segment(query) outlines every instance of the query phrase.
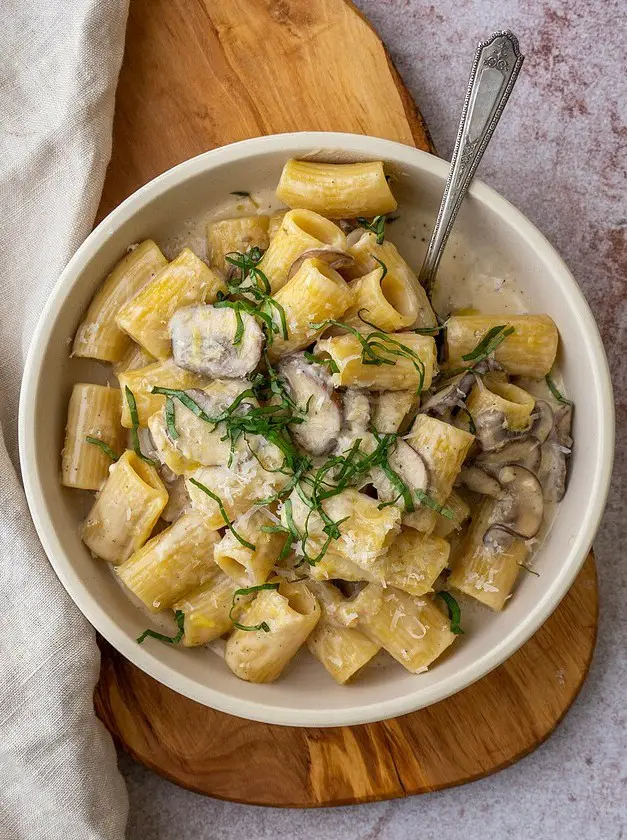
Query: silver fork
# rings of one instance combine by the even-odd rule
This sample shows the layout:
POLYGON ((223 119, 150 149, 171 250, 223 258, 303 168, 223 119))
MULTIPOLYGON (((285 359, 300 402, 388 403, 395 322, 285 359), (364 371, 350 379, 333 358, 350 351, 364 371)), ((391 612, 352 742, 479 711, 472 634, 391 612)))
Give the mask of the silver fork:
POLYGON ((517 37, 509 31, 495 32, 486 40, 479 44, 475 54, 448 177, 437 218, 425 258, 419 276, 420 281, 430 295, 443 251, 463 200, 478 166, 502 114, 517 78, 524 59, 520 52, 517 37))

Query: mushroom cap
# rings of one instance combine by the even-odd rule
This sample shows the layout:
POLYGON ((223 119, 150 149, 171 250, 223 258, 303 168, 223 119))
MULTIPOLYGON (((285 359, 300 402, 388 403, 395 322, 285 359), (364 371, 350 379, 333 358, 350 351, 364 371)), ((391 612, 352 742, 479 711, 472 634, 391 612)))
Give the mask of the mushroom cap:
POLYGON ((495 529, 503 531, 515 537, 530 539, 536 536, 542 524, 544 512, 544 503, 542 486, 537 478, 530 470, 518 465, 505 465, 499 471, 498 480, 505 492, 497 502, 492 513, 490 525, 484 535, 484 543, 491 544, 490 533, 495 529))
POLYGON ((309 362, 302 353, 295 353, 282 360, 278 366, 278 371, 283 378, 293 400, 304 413, 303 423, 290 424, 290 431, 301 447, 313 455, 323 455, 333 447, 339 436, 342 422, 342 414, 333 390, 332 376, 324 366, 309 362))
POLYGON ((335 270, 345 267, 353 263, 353 257, 344 251, 330 246, 327 247, 315 248, 304 251, 301 255, 294 260, 289 269, 287 277, 288 281, 293 277, 305 261, 311 259, 318 259, 328 263, 329 267, 335 270))
POLYGON ((540 444, 544 443, 553 429, 555 421, 553 412, 549 404, 543 400, 536 400, 532 416, 534 418, 530 430, 530 435, 536 439, 540 444))
POLYGON ((465 401, 475 381, 475 377, 474 373, 470 372, 461 374, 452 381, 439 390, 432 394, 421 407, 419 413, 428 414, 432 416, 442 416, 448 411, 456 407, 460 407, 465 405, 465 401))
POLYGON ((479 494, 499 498, 503 492, 501 485, 496 478, 486 472, 478 466, 470 465, 462 468, 458 476, 457 483, 462 485, 471 491, 479 494))
POLYGON ((524 467, 536 473, 540 465, 541 454, 538 440, 529 436, 506 444, 500 449, 480 453, 473 462, 475 466, 493 475, 503 466, 507 464, 516 464, 524 467))

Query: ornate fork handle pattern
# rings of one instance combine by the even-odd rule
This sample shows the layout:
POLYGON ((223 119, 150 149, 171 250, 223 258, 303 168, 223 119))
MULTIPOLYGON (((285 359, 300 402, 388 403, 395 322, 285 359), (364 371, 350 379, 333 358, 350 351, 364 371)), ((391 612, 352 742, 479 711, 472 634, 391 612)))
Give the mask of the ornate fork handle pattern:
POLYGON ((480 43, 475 54, 448 177, 437 218, 419 278, 429 293, 432 288, 442 254, 458 212, 476 170, 501 116, 517 78, 524 59, 520 52, 517 38, 509 31, 495 32, 485 41, 480 43))

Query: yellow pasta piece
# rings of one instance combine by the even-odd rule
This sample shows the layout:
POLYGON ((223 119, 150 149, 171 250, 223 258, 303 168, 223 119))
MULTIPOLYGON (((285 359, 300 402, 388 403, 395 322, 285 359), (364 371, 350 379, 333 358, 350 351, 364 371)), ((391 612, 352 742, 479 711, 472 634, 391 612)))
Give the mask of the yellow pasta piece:
POLYGON ((265 215, 256 215, 222 220, 208 224, 207 237, 207 244, 210 264, 225 275, 231 264, 225 260, 225 255, 234 252, 244 253, 253 247, 258 247, 264 250, 268 247, 269 241, 268 235, 269 217, 265 215))
POLYGON ((444 504, 453 514, 453 519, 438 515, 432 535, 440 537, 449 537, 455 531, 459 531, 470 515, 470 508, 464 498, 456 492, 452 491, 447 498, 444 504))
POLYGON ((249 627, 264 623, 268 630, 261 629, 250 631, 235 629, 227 641, 225 659, 227 665, 237 677, 255 683, 268 683, 277 679, 316 625, 320 617, 320 608, 316 599, 303 583, 290 583, 282 582, 278 590, 262 590, 241 617, 240 623, 249 627))
MULTIPOLYGON (((421 456, 426 464, 430 480, 428 491, 432 498, 440 505, 444 505, 451 492, 455 480, 475 438, 471 433, 424 414, 419 414, 416 418, 407 441, 421 456)), ((433 532, 439 513, 427 507, 423 507, 413 513, 406 514, 403 520, 405 524, 429 534, 433 532)))
MULTIPOLYGON (((124 397, 126 386, 130 389, 135 397, 140 425, 147 426, 149 419, 165 405, 165 396, 151 393, 154 386, 183 390, 205 387, 209 381, 202 376, 183 369, 176 366, 172 360, 160 361, 142 368, 125 372, 118 375, 121 390, 124 397)), ((129 428, 133 427, 127 400, 123 398, 121 425, 129 428)))
POLYGON ((173 609, 181 611, 185 614, 183 644, 188 647, 203 645, 218 638, 231 630, 233 626, 232 618, 236 621, 250 598, 240 597, 232 610, 234 594, 239 585, 216 566, 216 573, 201 586, 187 593, 184 598, 174 604, 173 609))
MULTIPOLYGON (((353 297, 351 290, 338 272, 330 268, 328 264, 319 259, 309 259, 304 262, 293 278, 274 295, 274 299, 284 308, 286 318, 288 335, 287 340, 277 335, 268 349, 268 355, 271 361, 305 347, 321 334, 322 330, 316 330, 313 325, 321 323, 328 319, 339 319, 352 302, 353 297)), ((278 317, 273 309, 275 319, 279 324, 278 317)))
POLYGON ((268 232, 268 236, 270 242, 281 228, 282 223, 285 216, 288 211, 286 210, 280 210, 271 215, 269 219, 268 232))
POLYGON ((116 319, 117 325, 156 358, 163 360, 172 354, 169 324, 170 319, 177 309, 197 303, 211 303, 216 300, 219 291, 226 292, 226 284, 213 271, 188 248, 184 248, 178 256, 158 273, 155 278, 140 291, 119 310, 116 319))
POLYGON ((487 315, 478 314, 474 315, 452 316, 447 323, 446 338, 450 368, 473 365, 473 361, 464 361, 462 356, 470 353, 490 329, 496 326, 514 327, 515 332, 504 340, 495 350, 494 357, 509 374, 539 379, 549 373, 555 361, 559 338, 557 329, 552 319, 546 315, 487 315))
POLYGON ((233 526, 237 533, 254 546, 254 550, 243 545, 228 529, 216 547, 214 558, 220 568, 241 586, 248 587, 265 582, 286 542, 286 535, 281 533, 270 533, 263 531, 263 527, 271 526, 273 521, 266 508, 250 511, 234 521, 233 526))
POLYGON ((146 542, 168 500, 168 493, 156 470, 128 449, 110 469, 108 478, 81 528, 81 539, 95 555, 114 564, 119 564, 126 560, 146 542))
POLYGON ((213 559, 214 548, 220 538, 220 534, 208 526, 203 516, 195 511, 184 514, 171 525, 149 541, 116 569, 119 579, 151 610, 157 612, 169 608, 188 592, 215 578, 218 571, 213 559))
POLYGON ((400 430, 407 415, 419 405, 420 399, 414 390, 406 390, 404 391, 385 391, 372 395, 371 400, 373 404, 372 420, 374 427, 379 433, 386 434, 394 433, 400 430))
POLYGON ((153 279, 157 272, 167 264, 167 260, 153 240, 146 240, 138 245, 121 259, 96 293, 75 336, 72 353, 74 356, 95 358, 103 361, 119 362, 131 346, 130 338, 117 326, 115 318, 120 308, 136 295, 143 286, 153 279))
POLYGON ((273 296, 281 289, 287 281, 290 269, 295 260, 308 250, 330 247, 343 252, 346 248, 346 237, 338 226, 322 216, 306 210, 293 210, 286 213, 277 232, 271 240, 268 248, 258 266, 265 274, 270 282, 273 296))
POLYGON ((118 389, 93 384, 79 383, 74 385, 68 408, 65 442, 62 454, 62 468, 61 481, 64 486, 89 490, 98 490, 107 478, 112 462, 111 458, 98 446, 87 441, 87 436, 100 440, 118 455, 123 451, 125 436, 120 423, 121 411, 121 395, 118 389))
POLYGON ((372 641, 358 630, 344 626, 335 619, 337 610, 344 599, 333 585, 311 582, 307 584, 316 597, 321 609, 321 617, 314 629, 307 638, 307 645, 310 651, 321 663, 337 683, 344 684, 354 677, 380 651, 380 645, 372 641))
POLYGON ((437 326, 437 319, 424 289, 418 280, 416 275, 399 253, 395 245, 386 238, 380 245, 376 241, 376 234, 369 232, 364 232, 359 240, 348 248, 348 254, 353 257, 353 263, 342 270, 343 275, 350 280, 355 280, 370 273, 380 266, 379 259, 386 267, 389 275, 395 279, 397 283, 405 285, 412 288, 415 294, 418 309, 414 323, 409 326, 424 328, 437 326))
POLYGON ((446 566, 449 558, 450 546, 448 542, 441 538, 420 533, 412 528, 406 528, 394 539, 381 563, 379 570, 387 584, 402 590, 414 596, 420 596, 432 591, 433 585, 446 566))
POLYGON ((485 377, 486 382, 479 379, 472 389, 466 403, 468 410, 473 418, 478 418, 484 411, 501 411, 504 415, 508 429, 519 430, 526 429, 531 423, 530 417, 535 405, 535 399, 528 392, 513 384, 485 377))
MULTIPOLYGON (((335 555, 368 571, 376 569, 378 561, 386 552, 389 545, 399 530, 401 513, 398 507, 391 506, 381 509, 377 500, 350 488, 324 501, 322 506, 326 514, 335 522, 339 522, 340 538, 329 541, 325 556, 320 562, 325 562, 330 569, 335 555)), ((316 511, 312 512, 295 490, 290 497, 293 521, 300 534, 304 535, 307 522, 307 534, 306 549, 310 557, 315 558, 320 554, 327 541, 323 520, 316 511)), ((284 504, 280 515, 284 525, 288 525, 287 512, 284 504)), ((362 573, 361 579, 367 577, 362 573)))
POLYGON ((118 377, 122 373, 140 369, 156 362, 155 358, 136 342, 129 340, 129 346, 118 362, 113 365, 114 374, 118 377))
POLYGON ((525 563, 528 553, 528 549, 523 539, 503 536, 504 542, 501 547, 485 545, 483 538, 492 516, 495 500, 486 499, 482 504, 477 516, 473 521, 460 550, 455 555, 451 574, 448 579, 449 585, 470 596, 496 611, 500 611, 504 606, 518 576, 521 564, 525 563))
POLYGON ((284 166, 276 193, 279 200, 293 208, 303 208, 320 213, 329 218, 350 218, 358 216, 373 216, 387 213, 396 209, 397 203, 386 180, 382 161, 346 164, 321 163, 291 159, 284 166))
POLYGON ((428 389, 437 370, 435 341, 432 337, 418 334, 401 332, 392 334, 387 344, 391 348, 389 353, 379 353, 394 362, 393 366, 385 364, 379 366, 364 364, 362 357, 362 346, 356 337, 352 335, 335 336, 318 341, 315 351, 328 354, 339 368, 339 372, 334 374, 334 381, 337 386, 366 388, 376 391, 397 391, 413 389, 415 393, 422 383, 422 389, 428 389), (395 355, 398 342, 418 356, 418 362, 413 358, 395 355))
POLYGON ((417 598, 392 587, 385 589, 375 583, 369 583, 349 605, 354 618, 355 626, 376 643, 381 645, 391 656, 412 673, 421 673, 453 643, 455 636, 450 629, 449 621, 429 597, 417 598))
POLYGON ((392 332, 411 326, 416 322, 418 314, 418 298, 413 288, 404 278, 378 266, 375 270, 351 283, 350 287, 354 297, 354 301, 341 320, 360 331, 367 329, 361 316, 383 331, 392 332))

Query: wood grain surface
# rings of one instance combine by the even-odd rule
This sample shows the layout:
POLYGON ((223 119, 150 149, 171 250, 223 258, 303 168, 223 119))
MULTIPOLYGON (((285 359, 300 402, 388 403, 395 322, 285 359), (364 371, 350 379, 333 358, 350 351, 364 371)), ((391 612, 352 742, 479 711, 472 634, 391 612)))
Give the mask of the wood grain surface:
MULTIPOLYGON (((591 554, 569 593, 547 623, 510 660, 468 689, 431 707, 394 720, 350 728, 302 729, 253 723, 208 709, 169 690, 136 668, 103 642, 101 677, 95 693, 95 708, 103 722, 129 753, 155 771, 187 788, 216 797, 255 804, 302 807, 356 803, 420 793, 460 784, 490 774, 524 756, 549 736, 571 705, 586 677, 595 642, 598 604, 594 561, 591 554)), ((100 219, 141 185, 173 165, 209 149, 251 136, 297 130, 334 130, 376 135, 434 151, 427 128, 374 30, 353 5, 343 0, 131 0, 125 57, 117 94, 112 155, 99 212, 100 219)))

